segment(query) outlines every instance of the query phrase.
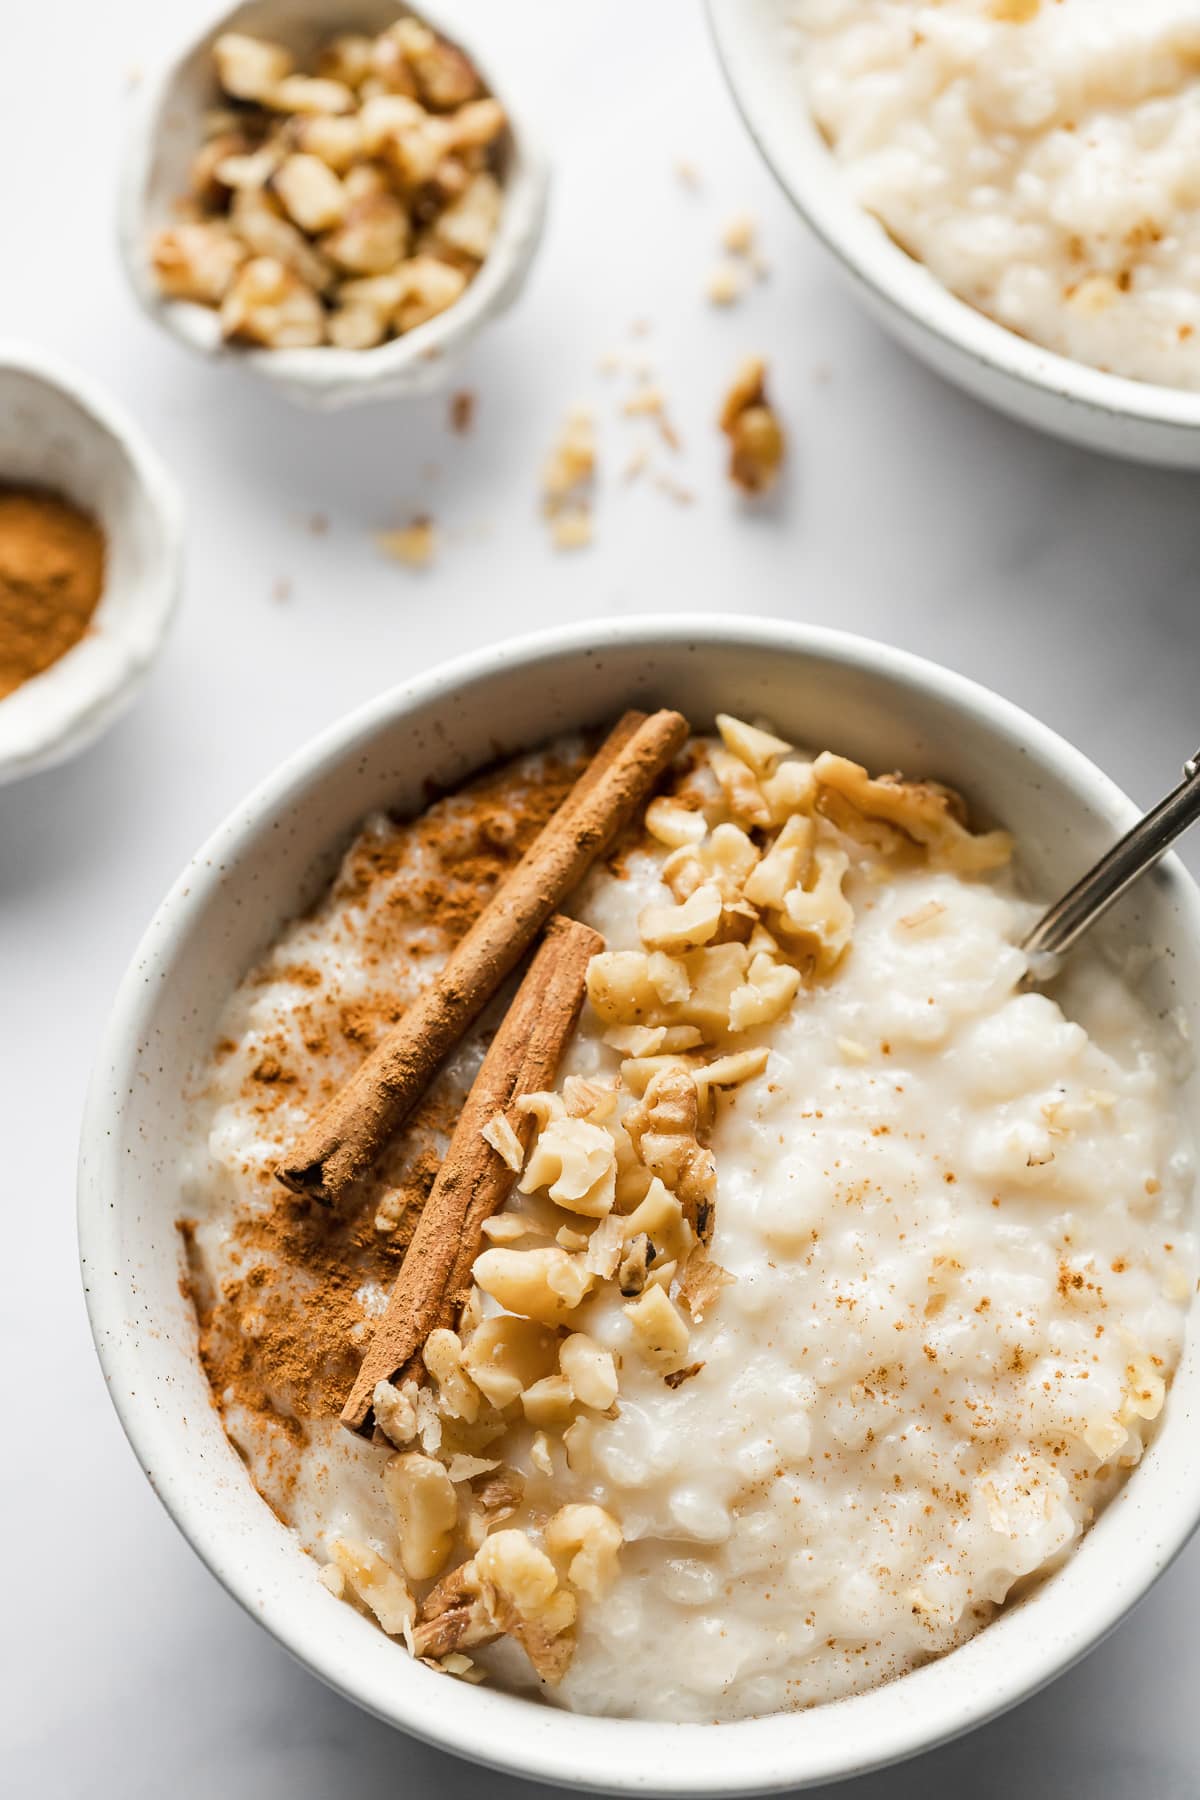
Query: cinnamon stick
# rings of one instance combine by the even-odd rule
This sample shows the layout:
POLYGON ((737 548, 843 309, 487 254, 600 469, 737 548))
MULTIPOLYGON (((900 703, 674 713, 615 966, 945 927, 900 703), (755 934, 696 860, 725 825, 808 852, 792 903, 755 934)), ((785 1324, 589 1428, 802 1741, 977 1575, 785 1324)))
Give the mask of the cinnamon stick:
MULTIPOLYGON (((498 1112, 506 1111, 518 1095, 550 1086, 582 1004, 588 960, 604 943, 599 934, 579 922, 554 918, 490 1046, 463 1107, 446 1156, 425 1205, 382 1318, 378 1324, 340 1418, 349 1429, 369 1435, 373 1428, 372 1398, 376 1384, 406 1370, 434 1328, 456 1318, 472 1266, 483 1245, 483 1224, 507 1199, 518 1177, 483 1137, 482 1130, 498 1112)), ((527 1143, 532 1121, 524 1114, 509 1118, 523 1145, 527 1143)))
POLYGON ((426 1088, 435 1071, 523 955, 546 920, 615 837, 687 738, 687 721, 677 712, 661 711, 644 718, 626 714, 519 863, 505 879, 437 975, 344 1086, 301 1135, 275 1174, 293 1192, 331 1203, 366 1171, 426 1088))

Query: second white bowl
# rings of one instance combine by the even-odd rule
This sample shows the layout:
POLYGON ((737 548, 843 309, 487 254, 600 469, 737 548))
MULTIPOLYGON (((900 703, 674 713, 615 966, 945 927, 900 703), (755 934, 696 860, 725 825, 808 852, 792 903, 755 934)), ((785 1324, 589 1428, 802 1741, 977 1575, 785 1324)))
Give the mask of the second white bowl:
POLYGON ((801 215, 849 274, 861 299, 897 339, 934 369, 981 400, 1028 425, 1092 449, 1151 463, 1200 469, 1200 394, 1114 376, 1045 350, 1000 325, 949 292, 922 264, 911 258, 855 200, 807 108, 793 40, 789 42, 790 0, 707 0, 716 45, 736 101, 761 152, 801 215))
POLYGON ((84 636, 56 662, 0 700, 0 784, 58 763, 87 746, 114 722, 137 695, 162 644, 178 600, 182 570, 182 513, 176 490, 140 431, 86 380, 52 357, 23 345, 0 341, 0 484, 40 486, 60 493, 97 519, 107 539, 102 600, 84 636))

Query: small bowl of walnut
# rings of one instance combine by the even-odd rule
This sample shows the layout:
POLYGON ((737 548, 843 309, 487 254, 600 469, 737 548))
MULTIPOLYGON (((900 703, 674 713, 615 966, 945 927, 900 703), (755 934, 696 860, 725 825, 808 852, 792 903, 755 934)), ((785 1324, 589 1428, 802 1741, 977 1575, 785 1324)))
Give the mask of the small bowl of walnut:
POLYGON ((541 237, 547 181, 545 167, 507 99, 502 101, 475 58, 428 21, 390 0, 245 0, 178 56, 154 85, 127 155, 119 230, 124 264, 142 307, 189 347, 204 354, 234 356, 299 402, 322 408, 425 391, 438 385, 482 326, 516 299, 541 237))

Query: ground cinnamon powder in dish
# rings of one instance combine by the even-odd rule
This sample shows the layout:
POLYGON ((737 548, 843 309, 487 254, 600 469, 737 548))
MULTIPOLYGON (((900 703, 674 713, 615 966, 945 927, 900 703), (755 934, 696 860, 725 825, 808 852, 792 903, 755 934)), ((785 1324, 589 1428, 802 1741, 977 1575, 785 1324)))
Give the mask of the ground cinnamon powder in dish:
POLYGON ((105 537, 95 521, 61 496, 36 488, 0 487, 0 700, 53 664, 78 642, 87 629, 102 593, 105 559, 105 537))
MULTIPOLYGON (((215 1292, 203 1281, 194 1250, 195 1223, 181 1220, 189 1267, 189 1293, 199 1317, 201 1357, 218 1401, 266 1417, 283 1432, 279 1465, 270 1471, 272 1504, 286 1503, 291 1448, 304 1442, 309 1420, 338 1416, 366 1345, 365 1284, 391 1289, 462 1105, 461 1096, 437 1079, 372 1174, 341 1210, 318 1206, 279 1189, 266 1165, 262 1171, 263 1205, 231 1223, 231 1272, 215 1292)), ((314 968, 272 965, 264 980, 288 979, 305 992, 295 1011, 305 1049, 318 1060, 348 1042, 359 1059, 403 1012, 395 977, 416 942, 444 957, 474 921, 487 900, 564 798, 586 759, 583 750, 575 760, 546 757, 532 775, 510 762, 486 770, 458 792, 451 812, 435 806, 386 835, 361 837, 344 863, 332 891, 339 900, 362 903, 382 888, 388 904, 354 928, 368 987, 348 1000, 314 968), (423 873, 414 880, 406 875, 415 851, 423 873)), ((283 1034, 264 1030, 242 1089, 267 1134, 280 1103, 317 1105, 324 1096, 283 1034)), ((484 1038, 496 1022, 490 1013, 478 1027, 484 1038)))

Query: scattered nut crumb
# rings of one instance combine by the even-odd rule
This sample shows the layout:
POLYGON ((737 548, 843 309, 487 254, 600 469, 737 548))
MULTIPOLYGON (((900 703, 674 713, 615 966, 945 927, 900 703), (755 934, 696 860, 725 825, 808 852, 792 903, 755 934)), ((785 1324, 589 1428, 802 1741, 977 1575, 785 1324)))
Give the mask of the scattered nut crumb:
POLYGON ((322 46, 310 71, 299 71, 289 47, 235 31, 221 33, 211 45, 215 80, 230 104, 208 112, 177 222, 154 234, 150 263, 165 294, 218 310, 222 335, 229 342, 272 348, 332 346, 361 353, 418 327, 455 304, 489 255, 503 209, 503 111, 463 52, 412 16, 397 19, 374 37, 343 33, 322 46))
POLYGON ((645 472, 649 462, 649 451, 643 446, 634 452, 627 462, 623 471, 623 480, 628 483, 635 481, 645 472))
POLYGON ((477 401, 474 391, 464 389, 453 393, 450 400, 449 419, 451 430, 460 435, 464 435, 470 432, 474 423, 477 401))
POLYGON ((437 544, 434 521, 429 516, 419 516, 404 528, 376 533, 375 540, 379 548, 387 555, 411 568, 422 568, 430 566, 435 558, 437 544))
POLYGON ((698 191, 702 185, 702 178, 696 165, 687 159, 677 159, 675 163, 675 173, 682 186, 692 191, 698 191))
POLYGON ((730 263, 725 262, 717 265, 709 276, 706 291, 708 299, 715 305, 724 306, 735 304, 741 299, 744 289, 744 279, 740 270, 730 263))
POLYGON ((551 540, 557 549, 583 548, 592 541, 591 502, 596 470, 595 432, 591 415, 586 409, 578 408, 568 414, 543 469, 542 482, 543 511, 550 522, 551 540))
POLYGON ((646 383, 634 391, 623 404, 622 412, 629 417, 660 415, 663 411, 665 402, 663 392, 658 386, 646 383))
POLYGON ((761 494, 773 486, 786 454, 786 439, 780 422, 768 400, 765 387, 766 366, 762 358, 749 358, 742 364, 726 396, 719 418, 719 426, 730 440, 729 479, 747 494, 761 494))
POLYGON ((741 213, 732 217, 727 223, 722 236, 723 247, 731 254, 737 256, 748 257, 755 247, 756 235, 756 223, 749 214, 741 213))
POLYGON ((678 1387, 701 1371, 704 1366, 703 1361, 698 1361, 664 1375, 664 1380, 667 1386, 674 1389, 678 1387))
POLYGON ((329 530, 329 519, 324 513, 313 513, 307 521, 307 527, 310 533, 315 536, 322 536, 327 534, 329 530))
POLYGON ((292 597, 293 587, 291 579, 285 576, 279 576, 273 583, 271 593, 273 600, 280 603, 288 601, 292 597))
POLYGON ((556 549, 574 549, 586 547, 593 542, 593 530, 591 514, 586 506, 580 505, 559 512, 553 519, 551 527, 552 541, 556 549))

